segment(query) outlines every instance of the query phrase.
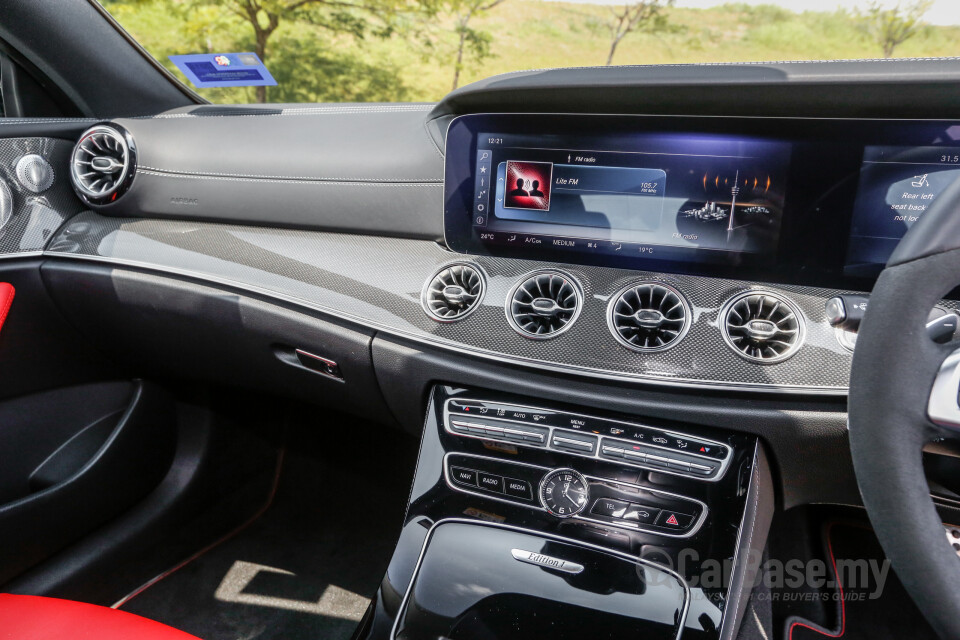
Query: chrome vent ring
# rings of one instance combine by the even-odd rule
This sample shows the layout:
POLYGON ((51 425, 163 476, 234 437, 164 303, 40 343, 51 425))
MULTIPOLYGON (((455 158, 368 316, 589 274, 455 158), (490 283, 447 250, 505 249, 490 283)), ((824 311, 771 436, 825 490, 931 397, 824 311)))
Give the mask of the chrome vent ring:
POLYGON ((733 297, 724 305, 719 318, 721 329, 725 342, 739 355, 751 361, 764 364, 781 362, 793 356, 802 345, 805 333, 805 327, 802 314, 794 303, 781 295, 763 291, 747 291, 733 297))
POLYGON ((645 281, 628 285, 611 298, 607 313, 608 327, 619 343, 628 348, 640 352, 657 352, 676 346, 689 330, 691 322, 691 313, 689 305, 684 296, 676 288, 657 282, 645 281))
POLYGON ((558 270, 545 270, 530 273, 511 289, 506 302, 506 313, 508 321, 512 328, 525 337, 536 339, 546 339, 555 337, 568 330, 576 320, 582 308, 583 293, 580 284, 571 276, 558 270))
POLYGON ((463 319, 475 311, 479 306, 486 290, 486 278, 480 268, 468 263, 453 263, 445 266, 428 278, 421 295, 421 304, 428 317, 440 322, 452 322, 463 319))
POLYGON ((70 160, 71 178, 74 187, 84 200, 96 204, 104 204, 114 201, 124 193, 132 180, 136 168, 135 149, 131 137, 122 129, 113 125, 97 125, 85 131, 75 146, 70 160))

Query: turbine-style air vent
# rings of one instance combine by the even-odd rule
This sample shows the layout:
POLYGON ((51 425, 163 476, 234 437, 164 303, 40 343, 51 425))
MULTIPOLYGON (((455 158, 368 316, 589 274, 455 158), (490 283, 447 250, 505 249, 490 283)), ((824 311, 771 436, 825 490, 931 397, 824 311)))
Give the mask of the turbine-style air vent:
POLYGON ((130 136, 120 128, 112 125, 98 125, 85 132, 75 147, 71 159, 71 179, 76 190, 84 200, 96 204, 105 204, 118 199, 129 186, 136 168, 135 150, 130 136))
POLYGON ((662 351, 676 345, 688 330, 691 322, 689 305, 679 291, 669 286, 654 282, 643 282, 630 285, 613 297, 608 308, 608 325, 615 338, 622 344, 631 349, 642 352, 662 351))
POLYGON ((542 271, 529 275, 512 289, 507 299, 506 312, 508 320, 513 328, 526 337, 537 339, 552 338, 569 329, 579 315, 582 304, 582 296, 579 284, 571 277, 559 271, 542 271))
POLYGON ((428 280, 422 293, 421 300, 424 310, 432 319, 442 322, 451 322, 462 319, 477 309, 485 291, 485 278, 477 267, 462 262, 446 266, 428 280))
POLYGON ((793 303, 780 296, 771 293, 750 291, 738 295, 727 302, 719 317, 725 342, 739 354, 749 360, 765 364, 779 362, 791 357, 801 346, 804 336, 804 327, 802 315, 793 303))

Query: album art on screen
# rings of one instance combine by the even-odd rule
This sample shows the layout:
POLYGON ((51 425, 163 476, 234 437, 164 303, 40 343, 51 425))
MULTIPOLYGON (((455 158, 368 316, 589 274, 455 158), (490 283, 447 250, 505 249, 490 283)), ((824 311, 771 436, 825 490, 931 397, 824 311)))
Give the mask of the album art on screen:
POLYGON ((553 163, 547 162, 529 162, 507 161, 504 207, 508 208, 550 211, 550 191, 553 167, 553 163))

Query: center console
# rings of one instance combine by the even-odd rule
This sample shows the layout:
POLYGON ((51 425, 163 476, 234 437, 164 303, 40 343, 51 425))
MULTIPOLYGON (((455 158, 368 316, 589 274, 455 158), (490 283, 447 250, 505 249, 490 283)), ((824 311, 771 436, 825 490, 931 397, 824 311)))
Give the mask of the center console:
POLYGON ((500 639, 554 636, 558 638, 730 638, 737 625, 752 581, 750 561, 764 546, 773 500, 766 458, 755 438, 679 423, 589 410, 483 390, 437 386, 433 391, 426 418, 417 470, 400 539, 375 603, 358 636, 367 639, 500 639))

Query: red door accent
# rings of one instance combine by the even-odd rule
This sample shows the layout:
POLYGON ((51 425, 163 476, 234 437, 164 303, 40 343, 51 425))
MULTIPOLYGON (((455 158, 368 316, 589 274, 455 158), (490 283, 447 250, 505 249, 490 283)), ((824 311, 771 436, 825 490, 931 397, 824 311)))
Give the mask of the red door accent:
POLYGON ((7 316, 15 294, 15 290, 13 286, 7 283, 0 283, 0 328, 1 330, 7 316))

